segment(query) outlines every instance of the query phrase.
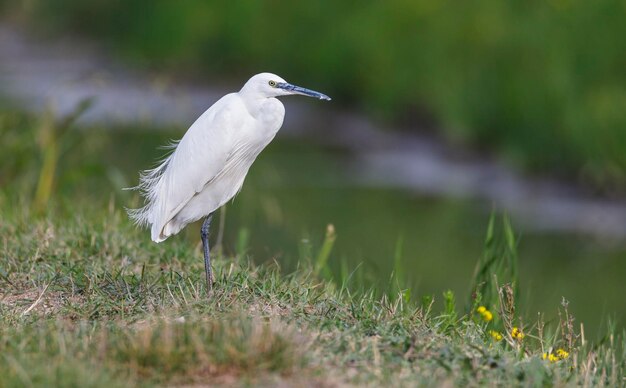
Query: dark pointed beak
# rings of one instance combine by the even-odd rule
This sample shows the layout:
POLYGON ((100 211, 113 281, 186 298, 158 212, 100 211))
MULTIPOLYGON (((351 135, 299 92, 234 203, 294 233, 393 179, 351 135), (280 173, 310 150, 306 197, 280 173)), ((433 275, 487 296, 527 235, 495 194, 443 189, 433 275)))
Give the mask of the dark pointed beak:
POLYGON ((281 83, 278 83, 276 87, 298 94, 304 95, 320 99, 321 100, 326 100, 330 101, 331 98, 324 94, 312 90, 287 83, 281 83))

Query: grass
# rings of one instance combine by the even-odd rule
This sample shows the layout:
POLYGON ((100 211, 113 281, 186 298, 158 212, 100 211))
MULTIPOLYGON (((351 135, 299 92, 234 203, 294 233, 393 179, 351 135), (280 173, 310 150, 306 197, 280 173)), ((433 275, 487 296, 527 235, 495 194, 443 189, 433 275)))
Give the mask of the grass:
MULTIPOLYGON (((254 266, 246 257, 218 257, 215 261, 216 285, 210 297, 206 297, 200 248, 177 238, 159 245, 149 243, 145 233, 134 228, 114 202, 105 210, 78 208, 68 217, 38 216, 2 201, 0 267, 1 281, 0 302, 0 372, 3 386, 125 386, 211 384, 310 385, 331 386, 347 384, 439 385, 443 384, 534 385, 624 385, 623 337, 610 333, 602 343, 594 345, 583 339, 567 317, 565 306, 560 320, 547 324, 520 325, 526 336, 521 340, 513 339, 500 322, 510 313, 505 304, 489 306, 496 318, 487 323, 472 308, 462 313, 449 292, 442 312, 433 311, 432 297, 418 304, 403 290, 378 298, 373 291, 351 289, 347 278, 342 286, 315 276, 315 268, 305 266, 287 275, 275 265, 254 266), (569 358, 554 362, 541 359, 543 353, 566 348, 569 358), (500 330, 506 339, 495 342, 489 330, 500 330)), ((491 285, 503 293, 508 286, 491 285)), ((506 318, 516 322, 521 318, 514 314, 506 318)))

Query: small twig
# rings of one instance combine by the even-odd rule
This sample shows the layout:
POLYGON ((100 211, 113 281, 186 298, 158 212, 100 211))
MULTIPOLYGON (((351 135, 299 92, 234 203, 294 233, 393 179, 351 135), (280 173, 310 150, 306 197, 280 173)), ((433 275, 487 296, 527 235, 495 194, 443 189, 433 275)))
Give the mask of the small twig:
POLYGON ((21 315, 22 316, 26 315, 27 314, 31 311, 39 304, 42 299, 43 296, 47 290, 51 283, 51 282, 47 284, 39 295, 37 299, 30 305, 30 307, 25 310, 21 315))
POLYGON ((173 303, 178 307, 180 307, 180 305, 174 296, 170 288, 169 284, 167 284, 166 287, 170 296, 171 296, 173 303))
POLYGON ((180 283, 179 281, 178 286, 178 288, 180 292, 180 294, 186 306, 187 305, 189 304, 185 296, 184 292, 180 283))

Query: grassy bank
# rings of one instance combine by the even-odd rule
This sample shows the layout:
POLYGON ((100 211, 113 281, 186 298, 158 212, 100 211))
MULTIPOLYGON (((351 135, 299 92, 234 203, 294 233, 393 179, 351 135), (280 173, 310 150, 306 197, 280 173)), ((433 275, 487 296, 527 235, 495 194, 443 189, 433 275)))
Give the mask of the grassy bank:
POLYGON ((626 33, 623 2, 616 0, 595 1, 496 2, 480 0, 461 4, 454 2, 369 2, 356 4, 329 2, 273 4, 263 3, 225 3, 149 1, 90 1, 73 0, 35 1, 4 6, 7 12, 41 33, 74 33, 94 39, 114 53, 141 67, 171 70, 215 82, 225 76, 232 78, 228 85, 239 85, 242 79, 261 70, 270 70, 334 96, 334 103, 351 104, 376 117, 407 122, 413 128, 440 128, 449 139, 495 150, 510 161, 531 169, 562 173, 608 191, 624 189, 626 165, 626 139, 623 134, 626 126, 625 53, 623 37, 626 33))
POLYGON ((584 326, 573 318, 565 302, 540 317, 523 315, 518 291, 517 240, 508 223, 490 223, 482 257, 473 275, 466 275, 472 291, 420 296, 404 284, 400 259, 393 277, 376 290, 358 281, 364 269, 341 259, 342 276, 328 276, 336 237, 331 227, 323 239, 310 241, 295 270, 283 270, 275 263, 254 266, 255 255, 241 238, 231 255, 218 255, 215 261, 216 287, 207 299, 198 238, 175 237, 160 245, 149 242, 148 234, 131 225, 122 208, 134 200, 118 191, 124 185, 123 160, 144 149, 150 152, 165 139, 123 132, 123 142, 100 130, 77 132, 73 125, 74 115, 59 119, 25 116, 15 112, 0 114, 0 133, 4 141, 0 164, 0 386, 128 386, 205 384, 320 385, 393 385, 490 384, 511 385, 624 384, 624 336, 609 327, 599 338, 584 333, 584 326))
MULTIPOLYGON (((274 265, 253 266, 245 255, 215 259, 217 284, 207 300, 200 249, 178 238, 159 245, 148 243, 146 234, 132 227, 114 202, 105 210, 79 208, 66 217, 36 217, 6 201, 0 196, 2 247, 0 251, 0 345, 3 349, 0 365, 3 386, 131 386, 159 384, 285 384, 330 386, 346 384, 407 384, 437 385, 444 384, 532 385, 603 384, 614 386, 624 384, 624 362, 622 337, 610 333, 597 345, 584 338, 564 305, 555 321, 524 320, 515 313, 514 282, 496 286, 479 282, 473 297, 456 296, 471 301, 467 308, 450 293, 444 294, 444 311, 435 311, 430 296, 416 302, 406 289, 377 298, 374 292, 351 290, 349 277, 341 286, 318 277, 313 266, 303 263, 302 268, 287 275, 274 265)), ((493 274, 496 266, 480 266, 493 274)), ((496 260, 510 269, 502 257, 496 260)))

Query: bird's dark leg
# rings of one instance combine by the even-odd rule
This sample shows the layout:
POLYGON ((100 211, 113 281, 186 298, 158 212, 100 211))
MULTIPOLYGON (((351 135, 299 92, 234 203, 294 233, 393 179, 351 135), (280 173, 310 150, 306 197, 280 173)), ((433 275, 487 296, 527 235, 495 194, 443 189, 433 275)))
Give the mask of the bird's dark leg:
POLYGON ((212 214, 209 214, 204 221, 201 228, 201 236, 203 247, 204 258, 205 266, 205 270, 207 285, 207 293, 212 289, 213 281, 212 270, 210 258, 209 242, 208 238, 209 234, 209 230, 212 218, 212 214))

